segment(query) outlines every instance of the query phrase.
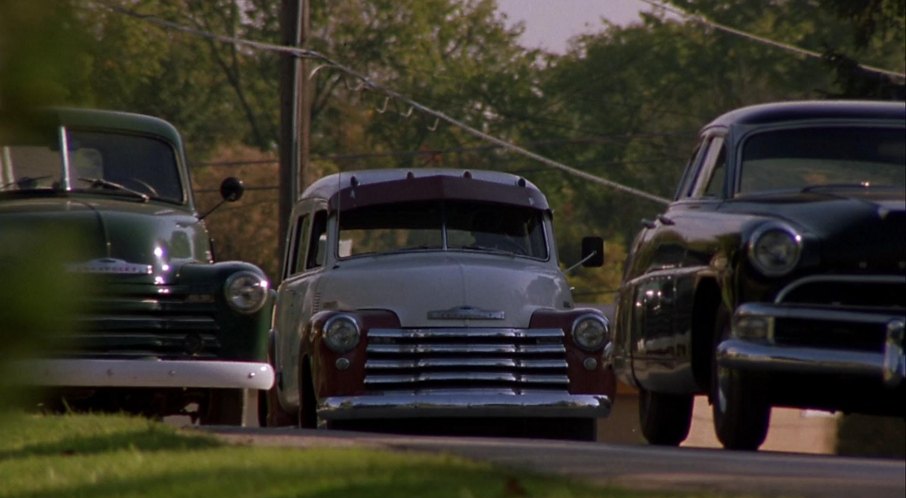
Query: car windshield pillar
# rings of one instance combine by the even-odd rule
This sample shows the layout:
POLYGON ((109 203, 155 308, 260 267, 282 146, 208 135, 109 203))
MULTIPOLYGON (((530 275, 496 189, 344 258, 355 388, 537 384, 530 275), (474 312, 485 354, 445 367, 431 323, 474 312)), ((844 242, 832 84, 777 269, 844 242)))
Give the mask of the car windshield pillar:
POLYGON ((69 155, 69 149, 68 132, 65 126, 60 126, 58 130, 62 164, 62 171, 61 186, 62 190, 68 191, 72 190, 72 182, 71 167, 69 155))

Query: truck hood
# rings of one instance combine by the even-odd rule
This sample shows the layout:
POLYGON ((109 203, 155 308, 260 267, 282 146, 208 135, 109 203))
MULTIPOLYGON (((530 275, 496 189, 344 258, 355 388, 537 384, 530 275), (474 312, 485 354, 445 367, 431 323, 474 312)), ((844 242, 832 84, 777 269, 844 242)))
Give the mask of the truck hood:
POLYGON ((54 196, 0 201, 0 224, 5 232, 19 234, 23 237, 33 234, 58 234, 65 243, 72 245, 71 260, 65 263, 70 271, 117 276, 162 284, 170 283, 180 262, 210 260, 209 244, 203 227, 192 214, 160 204, 101 199, 54 196))
POLYGON ((343 261, 321 280, 317 290, 323 309, 380 309, 393 311, 399 318, 403 327, 528 327, 532 314, 539 309, 566 309, 573 306, 568 284, 559 270, 550 263, 508 256, 451 252, 432 252, 364 257, 343 261))

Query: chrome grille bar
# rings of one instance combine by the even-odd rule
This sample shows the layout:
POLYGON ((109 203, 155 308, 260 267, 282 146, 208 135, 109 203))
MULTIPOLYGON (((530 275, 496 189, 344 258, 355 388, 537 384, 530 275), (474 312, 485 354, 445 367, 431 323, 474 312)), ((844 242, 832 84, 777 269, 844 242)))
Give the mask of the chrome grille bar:
POLYGON ((384 392, 443 390, 499 390, 507 392, 521 392, 529 390, 566 390, 568 385, 567 362, 565 357, 564 332, 560 329, 470 328, 451 328, 387 329, 369 329, 367 336, 365 375, 366 389, 384 392))

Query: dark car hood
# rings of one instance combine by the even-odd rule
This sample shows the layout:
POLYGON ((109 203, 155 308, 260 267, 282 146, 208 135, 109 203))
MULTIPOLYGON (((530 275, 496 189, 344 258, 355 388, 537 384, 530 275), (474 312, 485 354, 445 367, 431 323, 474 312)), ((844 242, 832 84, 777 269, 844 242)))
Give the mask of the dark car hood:
POLYGON ((4 232, 22 237, 32 234, 53 234, 72 246, 67 267, 71 271, 127 277, 162 284, 170 281, 180 263, 192 261, 209 261, 211 255, 205 231, 192 213, 162 204, 68 196, 49 196, 6 200, 0 202, 0 226, 4 232))
POLYGON ((748 199, 740 199, 727 205, 728 210, 773 219, 785 220, 801 231, 808 238, 819 242, 822 261, 833 269, 845 270, 894 272, 903 273, 903 265, 906 260, 906 196, 903 192, 886 190, 882 192, 871 191, 857 192, 838 191, 817 193, 811 192, 788 195, 764 196, 748 199))

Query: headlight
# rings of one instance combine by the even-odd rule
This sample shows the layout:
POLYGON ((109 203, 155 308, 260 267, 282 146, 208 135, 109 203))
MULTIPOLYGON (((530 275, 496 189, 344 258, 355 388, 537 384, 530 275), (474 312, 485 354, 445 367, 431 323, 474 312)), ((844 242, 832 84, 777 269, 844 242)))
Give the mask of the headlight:
POLYGON ((345 314, 340 314, 331 317, 325 323, 323 329, 323 335, 326 345, 335 352, 341 354, 345 353, 353 349, 358 345, 360 338, 360 328, 357 321, 353 316, 345 314))
POLYGON ((575 344, 581 348, 588 351, 592 351, 600 349, 609 339, 610 332, 606 319, 597 315, 585 315, 578 318, 574 323, 572 330, 572 337, 575 344))
POLYGON ((248 314, 254 313, 261 309, 267 300, 268 292, 268 281, 257 274, 249 271, 240 271, 230 276, 226 281, 224 287, 225 296, 228 303, 233 309, 241 313, 248 314))
POLYGON ((751 236, 748 246, 748 257, 752 265, 759 271, 767 276, 782 276, 793 270, 799 261, 802 247, 802 236, 791 227, 785 224, 774 222, 759 227, 751 236))

